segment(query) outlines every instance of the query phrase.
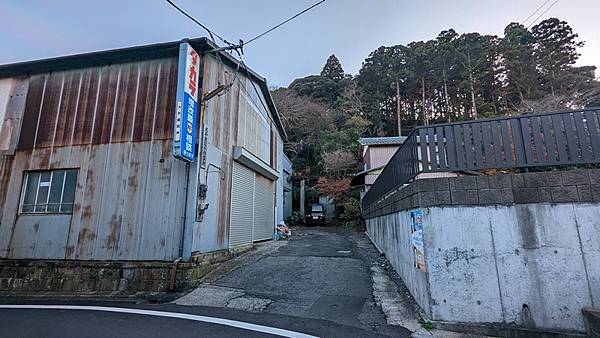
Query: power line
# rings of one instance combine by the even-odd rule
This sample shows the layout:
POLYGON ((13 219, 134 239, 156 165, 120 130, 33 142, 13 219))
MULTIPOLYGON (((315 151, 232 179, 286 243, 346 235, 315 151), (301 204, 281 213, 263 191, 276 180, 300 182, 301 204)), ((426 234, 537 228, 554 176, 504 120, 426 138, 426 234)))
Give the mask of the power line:
MULTIPOLYGON (((219 39, 225 44, 229 46, 233 46, 233 44, 227 41, 215 32, 214 32, 200 22, 192 16, 179 7, 170 0, 166 0, 169 4, 179 11, 182 14, 198 25, 202 28, 207 31, 212 41, 215 42, 214 37, 215 35, 219 39)), ((225 85, 226 90, 222 93, 217 96, 220 96, 224 94, 230 90, 232 84, 235 79, 233 79, 230 83, 225 85)), ((219 63, 223 66, 223 62, 219 51, 216 51, 216 57, 219 63)), ((234 74, 238 71, 234 70, 234 74)), ((234 48, 236 51, 238 50, 234 48)))
POLYGON ((232 45, 216 33, 212 31, 200 22, 190 15, 183 10, 170 0, 166 0, 167 4, 168 3, 176 9, 182 14, 207 31, 212 41, 214 42, 214 35, 224 43, 228 45, 232 45))
POLYGON ((258 35, 252 38, 243 44, 248 44, 258 39, 283 25, 310 10, 325 2, 327 0, 322 0, 317 3, 316 3, 300 12, 286 20, 277 25, 258 35))
POLYGON ((538 7, 534 12, 529 15, 526 19, 522 21, 522 24, 526 24, 527 21, 532 17, 540 10, 549 2, 552 0, 546 0, 543 4, 538 7))
MULTIPOLYGON (((240 65, 245 69, 246 76, 250 77, 250 70, 244 62, 242 58, 242 49, 245 44, 241 39, 239 45, 235 45, 227 41, 216 33, 211 30, 175 4, 170 0, 166 0, 167 2, 185 16, 208 32, 208 33, 214 43, 214 35, 218 38, 225 44, 229 46, 228 50, 234 50, 238 55, 240 60, 239 60, 237 69, 233 69, 234 78, 230 83, 225 86, 227 88, 225 92, 230 90, 232 83, 237 80, 239 82, 242 89, 258 109, 258 106, 246 89, 246 84, 242 82, 238 75, 238 72, 240 65)), ((327 0, 322 0, 300 12, 292 17, 251 39, 247 43, 254 41, 301 15, 326 1, 327 0)), ((250 78, 251 84, 264 110, 268 114, 269 110, 263 101, 262 97, 252 79, 250 78)), ((224 65, 220 54, 222 49, 218 50, 214 50, 217 59, 220 64, 224 65)), ((223 95, 225 93, 221 93, 219 96, 223 95)))
POLYGON ((559 0, 556 0, 537 17, 536 18, 535 20, 531 22, 527 28, 528 29, 534 25, 538 20, 554 6, 559 0))

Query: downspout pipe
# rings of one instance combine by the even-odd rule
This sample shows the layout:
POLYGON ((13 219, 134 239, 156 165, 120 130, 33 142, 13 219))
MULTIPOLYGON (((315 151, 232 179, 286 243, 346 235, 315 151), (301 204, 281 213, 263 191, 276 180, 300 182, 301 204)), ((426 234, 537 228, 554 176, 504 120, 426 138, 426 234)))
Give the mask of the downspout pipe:
POLYGON ((178 264, 181 262, 182 258, 183 257, 179 257, 172 263, 170 279, 169 291, 172 292, 176 291, 176 280, 178 264))
POLYGON ((183 260, 184 243, 186 227, 187 219, 187 212, 188 204, 187 206, 188 199, 189 185, 190 163, 186 163, 186 183, 184 203, 184 209, 182 226, 180 240, 179 250, 179 254, 177 259, 173 261, 171 268, 170 278, 169 291, 172 292, 176 291, 177 272, 178 264, 183 260))
POLYGON ((189 180, 190 168, 190 164, 189 161, 186 165, 186 173, 185 190, 184 207, 182 227, 181 231, 180 240, 178 259, 180 259, 183 257, 184 245, 185 235, 186 231, 187 215, 188 204, 189 186, 190 178, 189 180))

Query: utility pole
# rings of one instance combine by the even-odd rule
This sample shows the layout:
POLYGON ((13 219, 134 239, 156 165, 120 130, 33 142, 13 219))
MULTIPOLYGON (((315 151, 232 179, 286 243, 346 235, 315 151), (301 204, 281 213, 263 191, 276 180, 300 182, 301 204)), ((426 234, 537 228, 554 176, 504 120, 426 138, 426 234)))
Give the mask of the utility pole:
POLYGON ((300 182, 300 212, 302 217, 306 216, 305 215, 305 181, 303 178, 300 182))
POLYGON ((401 123, 401 112, 400 97, 400 93, 399 82, 397 79, 396 84, 396 94, 397 114, 397 120, 398 136, 402 136, 401 123))

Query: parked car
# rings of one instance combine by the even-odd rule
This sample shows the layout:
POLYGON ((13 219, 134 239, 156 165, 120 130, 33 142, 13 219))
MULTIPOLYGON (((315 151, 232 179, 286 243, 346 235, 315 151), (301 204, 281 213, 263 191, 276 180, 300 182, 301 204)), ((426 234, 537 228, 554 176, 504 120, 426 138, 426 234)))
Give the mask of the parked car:
POLYGON ((321 204, 313 204, 311 205, 310 205, 307 212, 305 216, 305 222, 307 225, 312 224, 318 224, 325 225, 326 221, 325 212, 325 207, 321 204))

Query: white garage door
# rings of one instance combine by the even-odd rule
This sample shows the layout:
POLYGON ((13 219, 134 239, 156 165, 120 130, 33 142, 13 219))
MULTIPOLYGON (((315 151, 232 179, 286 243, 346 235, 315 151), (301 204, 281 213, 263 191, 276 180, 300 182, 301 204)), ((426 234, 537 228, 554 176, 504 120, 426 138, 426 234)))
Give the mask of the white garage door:
POLYGON ((253 240, 256 241, 271 239, 273 235, 274 227, 274 212, 273 201, 274 197, 273 192, 273 182, 263 176, 257 174, 255 178, 254 214, 254 225, 253 240))
POLYGON ((246 244, 250 244, 254 241, 266 240, 272 238, 274 229, 274 199, 273 182, 267 178, 234 161, 232 176, 232 187, 230 233, 229 246, 233 247, 246 244))
POLYGON ((254 186, 255 172, 242 165, 234 162, 232 174, 232 188, 231 209, 230 228, 229 245, 232 247, 252 243, 252 229, 254 216, 253 214, 254 186))

